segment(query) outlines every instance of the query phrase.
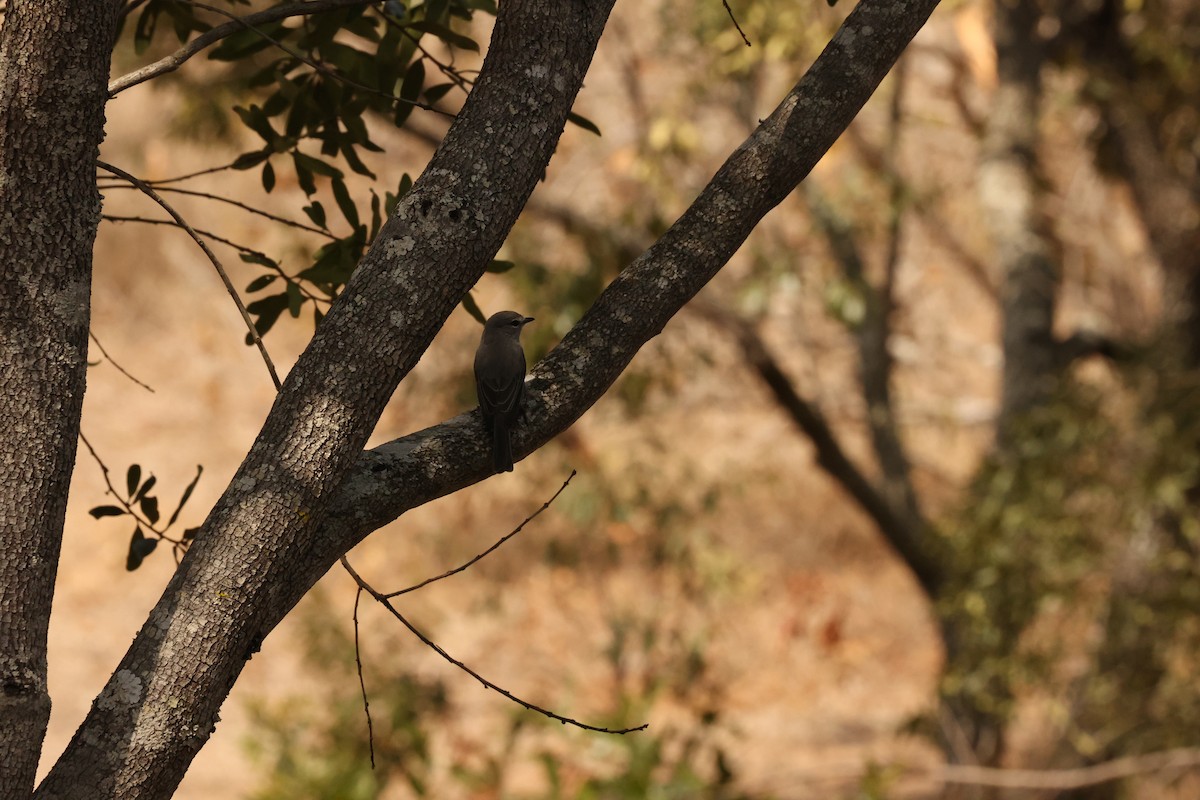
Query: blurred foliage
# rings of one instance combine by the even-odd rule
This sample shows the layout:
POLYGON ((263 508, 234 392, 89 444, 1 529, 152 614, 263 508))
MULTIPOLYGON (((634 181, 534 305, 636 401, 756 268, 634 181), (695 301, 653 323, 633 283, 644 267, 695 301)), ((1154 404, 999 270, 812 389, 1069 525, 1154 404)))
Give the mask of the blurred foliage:
MULTIPOLYGON (((1091 3, 1054 2, 1047 11, 1056 33, 1050 51, 1061 67, 1082 69, 1085 80, 1084 94, 1103 105, 1116 95, 1135 104, 1156 131, 1159 144, 1169 164, 1179 174, 1194 182, 1200 177, 1200 110, 1195 99, 1200 96, 1200 6, 1191 0, 1107 0, 1091 3)), ((1101 140, 1100 165, 1111 169, 1115 162, 1105 151, 1106 142, 1101 140)))
MULTIPOLYGON (((347 172, 377 182, 362 154, 383 152, 369 131, 383 122, 401 128, 416 108, 452 117, 456 109, 446 103, 452 94, 464 98, 473 85, 476 70, 458 66, 458 51, 479 52, 480 48, 464 27, 479 13, 496 15, 495 0, 389 0, 245 26, 205 52, 209 60, 225 66, 199 84, 187 70, 157 80, 182 82, 187 88, 181 119, 196 134, 206 131, 230 140, 232 114, 260 144, 239 156, 229 167, 236 170, 260 169, 262 189, 271 194, 286 170, 309 200, 300 210, 309 222, 291 225, 317 235, 325 242, 307 255, 310 264, 298 271, 285 271, 279 256, 231 243, 245 262, 262 266, 267 271, 245 287, 248 293, 267 292, 247 305, 259 334, 265 334, 285 312, 296 318, 309 306, 317 324, 413 181, 405 174, 397 187, 351 190, 347 172)), ((125 22, 133 50, 139 54, 160 49, 166 39, 179 43, 247 13, 248 0, 229 0, 214 6, 170 0, 150 0, 125 22)), ((578 114, 570 114, 569 122, 596 133, 598 127, 578 114)), ((488 271, 499 273, 511 268, 512 263, 496 261, 488 271)), ((463 304, 477 319, 482 316, 469 296, 463 304)))
MULTIPOLYGON (((263 786, 250 796, 258 800, 301 798, 348 800, 400 796, 442 796, 453 787, 453 796, 499 797, 526 800, 597 800, 625 798, 706 798, 732 800, 751 797, 734 789, 735 773, 724 750, 716 742, 720 716, 710 705, 692 725, 668 725, 622 736, 568 730, 530 711, 514 708, 495 736, 478 743, 478 728, 466 734, 473 742, 434 746, 435 738, 456 740, 451 719, 462 716, 442 683, 421 678, 404 658, 375 652, 368 642, 362 657, 374 728, 375 768, 370 765, 366 722, 355 670, 352 639, 344 621, 334 618, 327 603, 308 603, 303 610, 306 673, 313 675, 316 692, 253 708, 254 735, 245 743, 251 756, 266 767, 263 786), (528 762, 540 766, 542 789, 512 788, 514 777, 528 762)), ((664 697, 694 701, 712 688, 703 678, 707 666, 699 643, 690 648, 660 647, 659 638, 678 634, 653 614, 637 619, 616 614, 610 618, 611 643, 601 656, 613 677, 595 688, 613 687, 612 711, 590 722, 609 727, 628 727, 644 722, 656 700, 664 697)), ((528 772, 515 783, 528 787, 528 772)))
POLYGON ((938 608, 951 639, 942 692, 956 707, 971 709, 1002 724, 1011 719, 1018 700, 1035 696, 1051 704, 1060 746, 1088 761, 1194 743, 1200 720, 1200 686, 1193 677, 1200 660, 1200 626, 1194 613, 1200 602, 1200 524, 1196 520, 1200 483, 1200 383, 1142 366, 1125 373, 1132 389, 1101 392, 1076 385, 1026 419, 1011 453, 996 457, 980 471, 961 512, 945 524, 942 542, 952 582, 938 608))
POLYGON ((372 769, 367 725, 357 679, 353 640, 343 620, 334 618, 327 604, 311 603, 302 615, 305 665, 316 680, 313 693, 295 696, 275 705, 252 704, 254 735, 246 744, 251 757, 266 765, 264 785, 251 796, 257 800, 279 800, 301 798, 336 800, 364 800, 378 797, 389 785, 402 784, 416 796, 426 796, 433 758, 430 748, 430 735, 453 710, 440 681, 425 680, 379 657, 365 657, 364 675, 370 698, 377 769, 372 769))

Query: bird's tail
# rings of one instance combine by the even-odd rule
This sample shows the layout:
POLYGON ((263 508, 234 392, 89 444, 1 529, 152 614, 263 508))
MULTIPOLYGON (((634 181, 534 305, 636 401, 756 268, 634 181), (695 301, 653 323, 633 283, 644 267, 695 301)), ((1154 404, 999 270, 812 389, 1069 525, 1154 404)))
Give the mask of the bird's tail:
POLYGON ((501 418, 495 418, 493 426, 493 443, 492 450, 494 467, 496 472, 512 472, 514 468, 513 461, 510 432, 506 423, 501 418))

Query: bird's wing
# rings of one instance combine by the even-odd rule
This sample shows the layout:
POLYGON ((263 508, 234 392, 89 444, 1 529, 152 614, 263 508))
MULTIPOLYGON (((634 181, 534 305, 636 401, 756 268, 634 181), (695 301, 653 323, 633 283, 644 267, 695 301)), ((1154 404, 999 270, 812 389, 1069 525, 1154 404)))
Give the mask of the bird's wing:
POLYGON ((477 378, 477 390, 481 405, 486 413, 493 414, 507 414, 515 411, 519 406, 523 395, 524 381, 524 373, 505 381, 488 381, 477 378))

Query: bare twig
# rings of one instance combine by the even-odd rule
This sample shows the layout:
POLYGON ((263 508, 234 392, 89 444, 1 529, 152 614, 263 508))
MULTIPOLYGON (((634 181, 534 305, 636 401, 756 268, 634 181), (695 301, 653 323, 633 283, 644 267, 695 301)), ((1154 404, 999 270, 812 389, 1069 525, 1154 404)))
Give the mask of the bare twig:
POLYGON ((722 3, 728 15, 741 37, 747 47, 752 46, 750 41, 740 26, 727 0, 722 0, 722 3))
POLYGON ((153 388, 139 380, 127 371, 117 362, 112 358, 92 331, 89 328, 89 336, 106 360, 110 363, 123 375, 136 384, 152 393, 156 392, 153 388))
POLYGON ((558 491, 538 509, 530 515, 513 530, 482 552, 458 567, 409 587, 388 593, 384 596, 388 599, 414 591, 435 582, 462 572, 494 551, 510 539, 517 535, 525 526, 548 508, 567 487, 576 474, 576 470, 572 469, 570 474, 558 491))
POLYGON ((359 588, 368 593, 426 645, 432 649, 444 659, 473 677, 485 687, 495 691, 528 710, 536 712, 565 724, 596 732, 622 735, 647 729, 648 723, 633 728, 613 729, 589 725, 553 712, 524 700, 486 679, 462 662, 454 658, 414 626, 395 608, 387 597, 370 586, 351 566, 344 555, 339 559, 343 567, 355 581, 359 588))
POLYGON ((138 188, 163 208, 192 238, 202 250, 217 271, 228 292, 235 303, 266 365, 276 389, 281 388, 281 382, 259 334, 245 306, 220 262, 207 244, 182 216, 150 186, 138 178, 119 168, 98 160, 97 163, 102 169, 127 181, 138 188))
POLYGON ((153 186, 158 187, 173 183, 189 180, 193 178, 234 169, 237 161, 226 164, 207 168, 194 172, 174 177, 155 180, 146 179, 147 183, 153 186))
POLYGON ((372 769, 376 768, 373 734, 373 725, 369 707, 369 701, 364 679, 360 644, 358 610, 363 588, 360 584, 357 588, 353 610, 353 617, 355 656, 358 677, 359 679, 365 717, 367 722, 370 760, 372 769))
POLYGON ((107 494, 111 495, 140 526, 177 547, 183 545, 183 539, 171 537, 163 530, 159 530, 156 526, 140 513, 137 507, 123 497, 112 484, 109 469, 97 453, 81 430, 78 436, 100 469, 107 488, 107 494))
MULTIPOLYGON (((260 251, 201 228, 194 228, 198 234, 238 252, 257 257, 255 263, 270 270, 290 284, 295 285, 302 296, 315 302, 331 305, 334 299, 333 295, 321 297, 307 288, 304 282, 288 274, 279 263, 260 251), (269 262, 269 266, 261 262, 269 262)), ((173 220, 167 220, 133 216, 113 215, 103 214, 101 218, 106 221, 117 223, 130 222, 153 225, 160 225, 184 229, 173 220)))
MULTIPOLYGON (((217 12, 232 19, 228 22, 217 26, 195 38, 173 53, 153 63, 111 81, 108 90, 110 98, 131 87, 178 69, 183 63, 213 44, 241 30, 295 16, 315 14, 330 10, 364 5, 372 0, 309 0, 307 1, 273 7, 240 18, 234 17, 227 12, 196 4, 197 7, 217 12)), ((128 8, 126 13, 138 4, 139 0, 128 8)))
MULTIPOLYGON (((201 198, 228 204, 253 214, 290 227, 321 235, 331 240, 338 240, 337 236, 326 230, 271 213, 228 197, 207 192, 156 185, 156 189, 161 192, 201 198)), ((128 188, 120 184, 107 184, 100 187, 101 189, 128 188)))
MULTIPOLYGON (((333 297, 320 297, 308 289, 303 282, 289 275, 279 264, 262 252, 201 228, 193 228, 199 235, 224 245, 239 252, 258 257, 270 263, 270 269, 289 283, 294 284, 303 296, 313 301, 330 305, 333 301, 333 297)), ((101 218, 106 221, 117 223, 129 222, 153 225, 162 225, 183 229, 180 225, 173 220, 151 218, 136 216, 102 214, 101 218)))

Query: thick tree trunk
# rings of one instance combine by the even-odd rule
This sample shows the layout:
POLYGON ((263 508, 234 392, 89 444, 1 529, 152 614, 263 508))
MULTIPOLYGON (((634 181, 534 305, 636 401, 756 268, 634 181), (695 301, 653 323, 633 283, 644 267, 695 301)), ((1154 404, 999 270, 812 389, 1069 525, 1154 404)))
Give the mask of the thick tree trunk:
POLYGON ((116 18, 112 0, 12 0, 0 33, 0 421, 0 629, 0 798, 25 798, 30 794, 51 707, 46 684, 46 639, 71 472, 74 464, 86 373, 92 255, 100 208, 94 164, 103 135, 107 83, 116 18))
POLYGON ((438 330, 494 257, 553 153, 614 0, 562 3, 547 0, 508 0, 501 4, 488 53, 475 87, 430 164, 390 218, 287 379, 251 451, 214 508, 147 621, 62 756, 38 790, 39 797, 155 799, 171 795, 218 720, 219 708, 246 662, 275 623, 266 623, 275 598, 297 579, 296 564, 400 380, 413 368, 438 330))
MULTIPOLYGON (((384 402, 499 246, 549 158, 612 2, 506 1, 483 70, 466 107, 421 179, 405 199, 290 376, 256 443, 132 646, 37 795, 57 798, 168 797, 211 732, 221 703, 255 647, 338 557, 371 531, 407 510, 487 477, 487 443, 475 413, 363 454, 359 450, 384 402)), ((766 212, 783 199, 841 133, 936 6, 938 0, 863 0, 818 62, 754 136, 735 153, 681 220, 612 284, 560 345, 532 372, 526 421, 516 432, 513 452, 522 457, 566 428, 602 395, 638 351, 719 270, 766 212)))

